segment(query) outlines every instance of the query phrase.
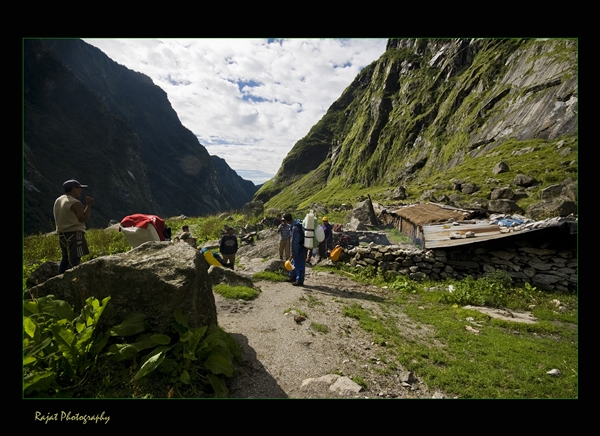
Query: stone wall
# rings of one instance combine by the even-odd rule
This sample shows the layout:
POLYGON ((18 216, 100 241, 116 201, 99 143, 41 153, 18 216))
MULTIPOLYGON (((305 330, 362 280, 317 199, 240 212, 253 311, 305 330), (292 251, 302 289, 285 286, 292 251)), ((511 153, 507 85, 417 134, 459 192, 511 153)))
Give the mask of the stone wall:
POLYGON ((345 250, 341 260, 358 267, 372 266, 384 271, 392 270, 415 280, 429 279, 433 280, 456 279, 460 280, 469 275, 477 279, 489 272, 499 270, 507 272, 512 278, 515 285, 520 286, 527 282, 540 289, 567 292, 575 292, 577 288, 577 249, 576 236, 558 236, 546 233, 545 235, 524 235, 442 249, 423 250, 418 247, 387 245, 371 242, 367 246, 363 241, 361 244, 345 250))

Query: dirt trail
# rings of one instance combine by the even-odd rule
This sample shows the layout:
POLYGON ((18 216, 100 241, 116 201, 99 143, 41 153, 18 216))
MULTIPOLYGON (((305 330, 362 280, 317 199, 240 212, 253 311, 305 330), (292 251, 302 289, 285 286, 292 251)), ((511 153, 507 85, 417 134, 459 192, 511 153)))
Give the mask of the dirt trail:
MULTIPOLYGON (((441 393, 432 393, 409 373, 401 368, 390 371, 385 362, 386 348, 372 343, 370 335, 358 326, 358 321, 343 315, 342 308, 357 303, 378 313, 384 290, 360 284, 335 274, 314 271, 309 266, 304 287, 294 287, 289 283, 259 282, 260 296, 251 302, 228 300, 215 293, 219 325, 233 336, 243 349, 243 360, 229 386, 231 398, 299 398, 374 397, 380 398, 443 397, 441 393), (329 389, 330 383, 315 383, 302 387, 303 381, 310 378, 318 378, 329 374, 337 374, 363 381, 366 388, 357 393, 346 392, 333 392, 329 389), (306 320, 295 322, 292 309, 306 315, 306 320)), ((428 335, 426 330, 416 329, 404 314, 397 313, 399 327, 404 334, 414 336, 428 335)), ((250 259, 262 249, 258 244, 242 251, 252 257, 240 256, 240 271, 257 262, 250 259)), ((272 247, 273 243, 262 241, 263 248, 272 247)), ((245 274, 252 274, 252 270, 246 269, 245 274)))

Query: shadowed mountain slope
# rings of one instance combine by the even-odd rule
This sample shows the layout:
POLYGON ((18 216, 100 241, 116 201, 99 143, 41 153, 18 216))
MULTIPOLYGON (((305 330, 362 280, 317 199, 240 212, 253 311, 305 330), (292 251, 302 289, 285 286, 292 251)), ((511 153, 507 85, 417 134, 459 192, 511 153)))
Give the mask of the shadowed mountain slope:
POLYGON ((188 215, 196 216, 239 208, 252 198, 254 184, 241 178, 223 161, 216 168, 211 157, 192 132, 181 124, 164 91, 153 83, 150 78, 116 63, 96 48, 80 40, 24 40, 24 228, 26 234, 52 230, 52 203, 62 192, 61 184, 66 179, 75 178, 91 186, 86 193, 96 199, 90 227, 105 227, 110 220, 119 220, 131 213, 149 213, 164 216, 188 215))

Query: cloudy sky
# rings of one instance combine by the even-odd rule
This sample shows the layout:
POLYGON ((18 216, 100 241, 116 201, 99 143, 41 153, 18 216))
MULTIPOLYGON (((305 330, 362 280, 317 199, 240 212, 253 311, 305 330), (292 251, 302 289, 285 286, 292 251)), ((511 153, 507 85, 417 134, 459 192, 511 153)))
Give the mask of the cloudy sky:
POLYGON ((380 57, 385 50, 386 39, 301 39, 279 40, 254 39, 83 39, 88 43, 97 47, 119 64, 147 75, 166 92, 183 125, 193 132, 211 155, 222 157, 240 176, 257 184, 261 184, 275 175, 283 159, 298 140, 305 136, 352 81, 361 69, 380 57))

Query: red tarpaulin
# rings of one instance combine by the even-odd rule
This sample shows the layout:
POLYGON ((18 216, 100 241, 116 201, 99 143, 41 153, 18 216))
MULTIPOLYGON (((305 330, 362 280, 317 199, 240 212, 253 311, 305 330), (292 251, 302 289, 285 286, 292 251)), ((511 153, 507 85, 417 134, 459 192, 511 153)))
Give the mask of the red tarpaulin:
POLYGON ((139 214, 135 214, 125 217, 121 222, 121 227, 132 227, 147 228, 149 224, 152 224, 155 228, 161 241, 164 241, 165 239, 164 235, 165 223, 163 219, 155 215, 139 214))

